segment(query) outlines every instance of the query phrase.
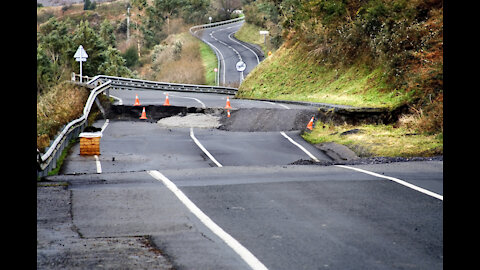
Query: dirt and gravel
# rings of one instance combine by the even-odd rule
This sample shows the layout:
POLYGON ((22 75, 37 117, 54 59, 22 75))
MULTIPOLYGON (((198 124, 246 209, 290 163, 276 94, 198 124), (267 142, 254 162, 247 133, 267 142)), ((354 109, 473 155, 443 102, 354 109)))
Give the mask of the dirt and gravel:
POLYGON ((184 116, 178 115, 160 119, 157 123, 161 126, 166 127, 182 127, 189 128, 187 127, 204 128, 217 128, 221 125, 220 121, 221 117, 209 114, 193 113, 192 114, 188 114, 184 116))
POLYGON ((44 182, 37 185, 37 269, 155 269, 173 269, 172 265, 151 243, 149 236, 119 237, 93 238, 84 238, 75 226, 72 219, 71 204, 71 192, 65 184, 44 182))
POLYGON ((362 165, 381 164, 397 162, 404 162, 427 161, 443 161, 443 156, 436 156, 434 157, 413 157, 409 158, 401 157, 373 157, 361 158, 350 160, 346 160, 324 161, 316 162, 312 160, 306 160, 302 159, 294 162, 288 165, 316 165, 320 166, 343 165, 362 165))

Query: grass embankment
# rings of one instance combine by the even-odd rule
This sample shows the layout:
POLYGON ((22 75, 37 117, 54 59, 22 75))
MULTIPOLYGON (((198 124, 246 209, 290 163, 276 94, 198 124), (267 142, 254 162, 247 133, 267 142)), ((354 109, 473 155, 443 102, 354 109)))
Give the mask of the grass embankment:
POLYGON ((205 84, 208 85, 215 85, 216 80, 215 76, 216 76, 214 69, 218 67, 218 64, 217 59, 215 54, 208 45, 198 40, 200 48, 200 53, 205 71, 205 84))
MULTIPOLYGON (((392 109, 404 104, 408 104, 416 98, 415 91, 409 91, 402 89, 394 89, 385 75, 381 67, 372 68, 362 63, 361 59, 349 66, 339 66, 334 67, 312 61, 305 52, 295 46, 289 48, 283 46, 271 56, 267 58, 249 74, 240 87, 237 97, 250 98, 260 98, 280 100, 294 100, 349 105, 360 107, 386 107, 392 109)), ((403 157, 443 155, 443 132, 430 132, 425 126, 439 124, 422 116, 421 110, 418 114, 410 114, 401 116, 398 122, 391 125, 344 125, 334 126, 333 124, 317 122, 313 131, 303 135, 304 139, 313 144, 324 142, 334 142, 348 146, 361 157, 378 156, 398 156, 403 157), (353 129, 361 129, 359 133, 341 136, 340 133, 353 129)), ((439 107, 439 111, 444 109, 439 107)))
POLYGON ((259 34, 259 31, 264 30, 266 29, 262 29, 262 28, 252 24, 246 23, 244 23, 241 29, 234 34, 235 37, 240 40, 253 44, 259 45, 266 56, 268 52, 268 48, 271 48, 271 45, 269 44, 269 40, 267 37, 267 44, 265 44, 264 40, 264 36, 259 34))
POLYGON ((37 96, 37 147, 42 153, 47 146, 49 146, 50 142, 63 126, 69 122, 80 117, 82 115, 84 106, 88 97, 89 92, 85 88, 64 82, 52 88, 42 95, 37 96))
POLYGON ((410 97, 409 93, 399 91, 391 89, 381 68, 372 69, 365 65, 358 62, 350 66, 341 68, 331 68, 325 65, 320 65, 308 59, 306 54, 295 47, 287 48, 283 46, 270 57, 266 59, 255 69, 249 75, 239 88, 238 97, 275 99, 280 100, 293 100, 348 105, 360 107, 388 107, 393 108, 408 101, 410 97))

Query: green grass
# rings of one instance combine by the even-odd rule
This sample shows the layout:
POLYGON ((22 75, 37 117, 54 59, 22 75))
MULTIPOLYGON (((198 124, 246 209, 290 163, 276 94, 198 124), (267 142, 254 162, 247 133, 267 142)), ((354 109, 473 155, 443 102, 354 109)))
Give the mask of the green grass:
POLYGON ((239 89, 238 97, 305 101, 349 105, 360 107, 386 107, 393 108, 403 104, 412 98, 412 93, 392 88, 384 75, 382 68, 370 68, 359 61, 347 67, 331 67, 311 61, 303 51, 282 47, 270 57, 266 59, 250 73, 239 89))
MULTIPOLYGON (((349 66, 330 66, 310 60, 307 54, 295 47, 289 48, 283 46, 270 57, 266 59, 250 73, 240 86, 237 97, 243 98, 304 101, 348 105, 360 107, 374 107, 395 108, 410 102, 416 97, 414 91, 406 91, 402 89, 394 89, 384 74, 384 70, 380 67, 371 67, 363 63, 361 59, 349 66)), ((443 133, 430 133, 419 130, 411 123, 418 122, 418 117, 410 116, 403 116, 398 122, 392 125, 333 125, 317 122, 314 130, 303 134, 303 138, 310 143, 315 144, 323 142, 334 142, 347 146, 361 157, 379 156, 400 157, 427 156, 443 155, 443 133), (343 136, 339 133, 356 128, 361 129, 360 133, 343 136)))
POLYGON ((268 49, 264 42, 264 36, 259 34, 259 31, 264 30, 266 29, 264 29, 255 25, 251 24, 245 22, 239 31, 237 31, 234 35, 237 39, 250 43, 254 44, 259 45, 264 53, 264 55, 267 55, 268 49))
POLYGON ((358 156, 363 157, 377 156, 400 157, 431 156, 443 155, 443 134, 420 134, 406 128, 398 127, 391 125, 356 125, 358 126, 346 125, 335 126, 316 121, 316 126, 312 132, 304 133, 303 138, 313 144, 328 142, 334 142, 345 145, 354 151, 358 156), (341 133, 355 128, 360 129, 359 133, 347 135, 340 135, 341 133))
POLYGON ((218 67, 217 58, 215 54, 208 45, 203 42, 199 41, 200 45, 200 52, 203 64, 205 68, 205 80, 207 85, 215 85, 215 77, 216 75, 213 69, 218 67))

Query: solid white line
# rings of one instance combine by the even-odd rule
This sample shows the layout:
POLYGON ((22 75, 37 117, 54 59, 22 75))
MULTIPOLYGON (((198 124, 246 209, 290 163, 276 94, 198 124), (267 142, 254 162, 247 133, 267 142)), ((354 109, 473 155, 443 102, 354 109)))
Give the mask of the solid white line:
MULTIPOLYGON (((175 95, 169 94, 170 96, 179 98, 192 99, 196 101, 202 105, 202 108, 206 108, 206 105, 200 100, 196 98, 190 97, 179 96, 175 95)), ((166 94, 166 92, 163 93, 166 94)))
POLYGON ((194 134, 193 129, 191 126, 190 131, 190 136, 201 150, 219 167, 223 167, 208 151, 197 139, 194 134))
POLYGON ((99 174, 103 173, 102 172, 101 164, 99 160, 98 155, 94 155, 96 161, 96 165, 97 173, 99 174))
POLYGON ((123 100, 120 98, 112 95, 108 95, 111 97, 117 100, 118 100, 118 105, 123 105, 123 100))
POLYGON ((264 102, 272 105, 276 105, 281 106, 286 109, 291 109, 289 107, 283 104, 266 101, 262 101, 264 102))
POLYGON ((109 123, 109 119, 106 119, 105 123, 104 124, 101 129, 102 134, 103 132, 108 125, 109 123))
POLYGON ((302 146, 296 142, 282 131, 282 132, 279 133, 283 134, 281 135, 288 139, 291 143, 295 145, 308 155, 308 156, 316 162, 320 162, 317 158, 306 149, 302 146))
POLYGON ((415 190, 443 201, 443 196, 435 193, 433 192, 420 187, 416 186, 405 181, 400 179, 388 176, 386 176, 376 173, 361 169, 343 165, 335 165, 335 166, 348 169, 353 170, 367 174, 381 178, 387 179, 415 190))
MULTIPOLYGON (((223 62, 223 66, 221 64, 221 67, 223 67, 223 80, 223 84, 225 84, 225 59, 223 55, 219 49, 211 43, 207 41, 202 39, 203 41, 209 45, 210 45, 217 50, 220 55, 222 59, 218 59, 219 64, 222 60, 223 62)), ((211 34, 215 32, 213 30, 210 34, 211 37, 217 41, 219 41, 211 34)), ((220 71, 221 73, 220 69, 218 73, 219 77, 219 80, 218 84, 220 85, 220 71)))
POLYGON ((161 173, 155 170, 150 170, 152 171, 147 171, 152 177, 162 182, 169 190, 173 192, 182 203, 209 229, 220 238, 231 248, 253 269, 267 269, 253 254, 230 235, 226 232, 213 221, 200 209, 171 181, 161 173))

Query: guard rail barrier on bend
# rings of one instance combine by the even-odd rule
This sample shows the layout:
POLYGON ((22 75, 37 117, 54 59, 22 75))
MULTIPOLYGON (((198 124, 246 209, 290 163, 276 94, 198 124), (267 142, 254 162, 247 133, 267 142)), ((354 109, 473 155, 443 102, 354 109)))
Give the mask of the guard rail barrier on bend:
POLYGON ((56 168, 57 161, 66 145, 69 143, 70 139, 75 138, 80 134, 87 125, 87 120, 92 106, 97 96, 104 91, 110 87, 112 81, 106 81, 95 88, 91 91, 83 110, 83 115, 79 118, 69 122, 57 136, 53 142, 44 154, 42 154, 37 150, 37 177, 42 177, 48 175, 49 172, 56 168))
POLYGON ((136 90, 138 89, 149 90, 178 91, 189 92, 212 93, 234 95, 238 92, 237 88, 217 86, 202 85, 184 84, 170 83, 128 78, 110 76, 102 75, 97 75, 87 82, 88 85, 96 86, 108 80, 112 81, 110 87, 111 89, 128 90, 136 90))

